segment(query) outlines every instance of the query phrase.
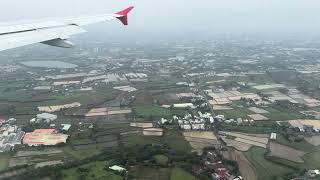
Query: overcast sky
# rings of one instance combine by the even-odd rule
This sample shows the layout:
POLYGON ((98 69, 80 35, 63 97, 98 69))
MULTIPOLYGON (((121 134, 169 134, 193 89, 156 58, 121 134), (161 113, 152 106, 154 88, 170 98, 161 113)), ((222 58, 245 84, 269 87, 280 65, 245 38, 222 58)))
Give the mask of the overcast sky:
MULTIPOLYGON (((226 32, 251 32, 255 33, 266 32, 303 32, 308 33, 320 32, 320 0, 138 0, 134 1, 124 0, 1 0, 0 7, 0 21, 20 20, 37 19, 45 17, 54 17, 73 16, 87 14, 111 13, 133 4, 135 8, 130 15, 129 24, 125 31, 137 33, 141 35, 145 33, 158 35, 162 34, 179 33, 185 34, 209 32, 217 33, 226 32)), ((104 25, 102 30, 111 32, 119 30, 120 25, 117 21, 104 25)))

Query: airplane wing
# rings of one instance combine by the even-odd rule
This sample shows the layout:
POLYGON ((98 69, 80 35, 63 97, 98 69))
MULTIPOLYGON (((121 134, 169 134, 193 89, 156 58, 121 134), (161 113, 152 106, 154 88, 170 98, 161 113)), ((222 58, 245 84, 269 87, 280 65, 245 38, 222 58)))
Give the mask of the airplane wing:
POLYGON ((43 20, 35 21, 27 23, 12 23, 0 24, 0 51, 37 43, 41 43, 53 46, 67 48, 73 47, 73 44, 67 40, 70 36, 81 33, 86 32, 81 26, 87 25, 100 22, 109 21, 117 19, 121 21, 124 25, 128 25, 128 19, 127 15, 133 8, 132 6, 120 11, 113 14, 105 14, 93 16, 86 16, 74 18, 70 18, 51 20, 43 20))

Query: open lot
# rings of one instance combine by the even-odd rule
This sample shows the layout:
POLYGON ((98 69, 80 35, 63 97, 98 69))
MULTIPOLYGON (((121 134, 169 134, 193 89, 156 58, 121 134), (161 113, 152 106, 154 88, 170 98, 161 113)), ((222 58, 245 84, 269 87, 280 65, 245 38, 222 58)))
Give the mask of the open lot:
POLYGON ((302 158, 305 153, 305 152, 297 150, 281 144, 271 141, 269 147, 270 145, 270 154, 268 155, 278 157, 292 161, 300 163, 302 163, 304 162, 302 158))
POLYGON ((217 139, 213 132, 205 131, 194 131, 192 132, 183 132, 183 135, 185 139, 189 142, 193 150, 199 153, 201 153, 204 147, 213 146, 221 144, 220 143, 217 139))

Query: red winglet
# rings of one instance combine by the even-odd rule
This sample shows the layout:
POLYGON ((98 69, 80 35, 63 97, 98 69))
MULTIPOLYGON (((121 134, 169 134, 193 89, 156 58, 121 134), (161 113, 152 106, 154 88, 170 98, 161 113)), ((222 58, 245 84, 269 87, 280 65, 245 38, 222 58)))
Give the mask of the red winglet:
POLYGON ((128 18, 127 16, 130 11, 135 7, 131 6, 123 10, 116 13, 114 13, 122 16, 118 17, 117 17, 124 25, 128 25, 128 18))

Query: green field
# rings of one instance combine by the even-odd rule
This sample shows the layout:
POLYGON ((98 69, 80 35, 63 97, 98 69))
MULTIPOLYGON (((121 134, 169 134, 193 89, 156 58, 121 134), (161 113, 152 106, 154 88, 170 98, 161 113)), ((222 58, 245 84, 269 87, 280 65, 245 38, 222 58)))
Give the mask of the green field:
POLYGON ((249 117, 246 115, 250 114, 254 114, 246 108, 238 108, 234 107, 236 108, 229 110, 218 110, 217 109, 216 114, 223 115, 228 119, 245 118, 247 119, 249 117))
POLYGON ((107 163, 104 161, 96 161, 81 166, 79 167, 63 170, 62 175, 63 173, 63 179, 66 180, 76 180, 80 179, 91 180, 107 180, 105 179, 112 180, 122 180, 123 178, 122 176, 116 175, 110 171, 105 169, 107 167, 107 163), (78 168, 85 169, 85 171, 82 171, 78 168))
POLYGON ((140 118, 146 118, 152 120, 154 118, 159 118, 163 117, 164 118, 168 118, 172 117, 173 114, 172 113, 170 110, 170 109, 159 107, 161 106, 137 106, 133 108, 133 110, 136 116, 140 118))
POLYGON ((189 173, 180 168, 174 168, 174 170, 173 168, 171 172, 171 176, 170 180, 196 180, 196 178, 189 173))
POLYGON ((264 156, 267 151, 267 150, 258 147, 254 147, 249 150, 250 151, 244 152, 244 154, 246 157, 252 164, 255 167, 258 178, 258 180, 270 180, 274 178, 275 177, 283 176, 289 173, 295 172, 294 171, 294 170, 290 168, 277 164, 265 159, 264 156))

